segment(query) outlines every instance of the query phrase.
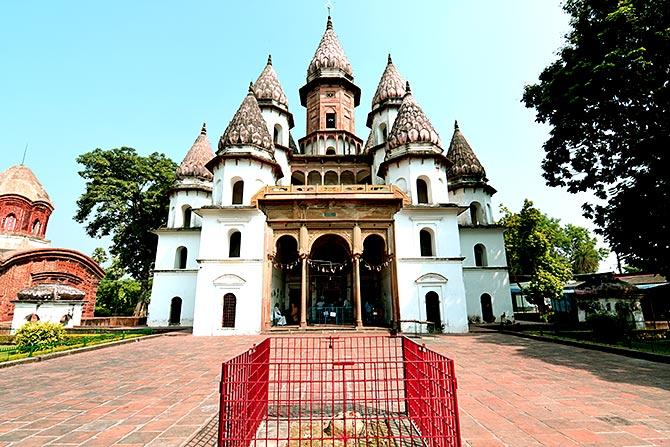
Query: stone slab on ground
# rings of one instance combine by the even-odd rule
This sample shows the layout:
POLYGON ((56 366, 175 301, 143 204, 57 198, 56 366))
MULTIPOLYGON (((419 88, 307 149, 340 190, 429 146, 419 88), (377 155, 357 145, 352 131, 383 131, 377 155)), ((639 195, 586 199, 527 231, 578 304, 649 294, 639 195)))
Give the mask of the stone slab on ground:
MULTIPOLYGON (((463 443, 467 446, 581 445, 606 446, 638 446, 670 445, 670 368, 663 364, 495 333, 482 332, 468 335, 431 337, 423 340, 427 346, 456 360, 463 443)), ((263 337, 215 337, 168 336, 144 341, 0 370, 0 446, 42 445, 59 446, 104 446, 119 445, 182 446, 205 428, 214 433, 211 423, 218 410, 218 385, 221 361, 241 352, 263 337)), ((211 445, 201 438, 199 446, 211 445)))

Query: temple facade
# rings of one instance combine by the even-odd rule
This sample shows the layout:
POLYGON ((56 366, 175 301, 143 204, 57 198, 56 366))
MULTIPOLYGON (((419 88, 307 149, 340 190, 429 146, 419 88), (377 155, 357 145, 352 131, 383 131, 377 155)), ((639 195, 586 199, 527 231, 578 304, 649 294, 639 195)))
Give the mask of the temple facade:
POLYGON ((306 135, 295 141, 291 132, 295 120, 270 59, 248 91, 213 152, 204 126, 176 172, 178 177, 171 191, 167 225, 157 230, 159 236, 148 322, 149 326, 190 325, 196 335, 256 333, 286 327, 305 330, 315 327, 384 327, 407 331, 467 332, 469 316, 492 321, 504 314, 513 315, 502 228, 494 223, 491 198, 496 191, 488 182, 485 171, 456 123, 448 147, 443 142, 389 56, 367 116, 368 137, 364 142, 355 132, 355 110, 360 104, 360 89, 354 82, 353 70, 341 46, 330 19, 307 71, 306 83, 299 89, 300 104, 306 108, 306 135))

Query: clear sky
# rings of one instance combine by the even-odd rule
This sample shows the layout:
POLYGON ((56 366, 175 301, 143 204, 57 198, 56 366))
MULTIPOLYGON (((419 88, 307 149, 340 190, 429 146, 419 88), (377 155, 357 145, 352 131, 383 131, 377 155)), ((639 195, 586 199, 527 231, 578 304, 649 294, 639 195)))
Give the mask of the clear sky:
MULTIPOLYGON (((305 113, 299 102, 298 90, 305 82, 306 70, 326 26, 326 2, 321 0, 285 1, 256 0, 238 1, 52 1, 48 2, 0 1, 0 170, 19 163, 28 142, 27 164, 45 186, 55 206, 47 234, 55 246, 76 248, 88 254, 105 243, 87 237, 81 224, 72 221, 78 196, 85 190, 74 158, 94 148, 133 147, 144 155, 157 150, 180 162, 206 120, 213 147, 247 92, 248 83, 256 79, 271 52, 275 69, 287 95, 296 124, 292 132, 296 140, 304 135, 305 113)), ((443 0, 388 1, 332 0, 334 26, 353 68, 356 83, 363 91, 356 115, 358 135, 367 139, 366 116, 389 51, 401 75, 411 83, 413 94, 439 132, 446 149, 456 120, 485 168, 491 184, 499 190, 493 201, 518 211, 524 198, 530 198, 541 210, 566 222, 593 228, 581 215, 580 205, 586 198, 545 186, 540 167, 548 128, 534 122, 534 113, 520 103, 524 85, 535 82, 542 69, 555 59, 569 24, 558 0, 443 0)), ((613 269, 611 260, 602 268, 613 269)))

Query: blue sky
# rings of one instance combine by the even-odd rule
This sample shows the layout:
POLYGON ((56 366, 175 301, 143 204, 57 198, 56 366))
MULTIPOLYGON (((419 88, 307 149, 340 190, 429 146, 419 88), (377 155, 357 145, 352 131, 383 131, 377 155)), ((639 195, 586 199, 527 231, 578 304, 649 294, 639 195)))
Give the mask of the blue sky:
MULTIPOLYGON (((304 109, 299 105, 298 90, 305 82, 306 70, 326 25, 326 4, 323 0, 285 1, 248 0, 243 2, 114 1, 0 2, 0 170, 20 162, 26 142, 29 146, 26 160, 50 194, 56 208, 47 231, 54 246, 72 247, 88 253, 105 243, 87 238, 82 225, 73 221, 76 200, 85 187, 77 173, 76 155, 93 149, 129 146, 144 154, 159 150, 179 163, 194 140, 203 121, 207 121, 210 139, 214 146, 245 95, 249 81, 256 80, 270 52, 296 122, 293 132, 296 139, 304 135, 304 109)), ((354 70, 355 81, 363 93, 356 115, 358 135, 365 140, 368 132, 364 121, 389 51, 400 73, 411 82, 413 93, 447 146, 455 118, 486 169, 491 184, 499 190, 493 201, 518 211, 525 197, 532 199, 541 210, 566 222, 592 227, 581 215, 580 204, 587 198, 545 186, 541 174, 542 146, 549 129, 534 122, 534 111, 525 109, 520 101, 524 84, 535 82, 542 69, 554 59, 569 25, 558 0, 450 0, 382 1, 335 0, 332 13, 334 26, 354 70)))

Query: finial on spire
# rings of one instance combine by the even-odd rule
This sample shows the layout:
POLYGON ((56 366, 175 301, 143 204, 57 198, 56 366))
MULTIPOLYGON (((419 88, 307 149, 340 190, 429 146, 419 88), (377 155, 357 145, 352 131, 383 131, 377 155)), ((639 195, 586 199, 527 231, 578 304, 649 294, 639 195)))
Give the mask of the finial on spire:
POLYGON ((272 57, 270 53, 268 56, 267 65, 272 65, 272 57))
POLYGON ((26 143, 24 150, 24 151, 21 163, 22 167, 24 165, 27 152, 28 148, 28 143, 26 143))
POLYGON ((411 90, 409 81, 406 81, 406 95, 409 94, 411 94, 411 90))
POLYGON ((329 14, 327 21, 327 25, 326 29, 331 29, 333 28, 331 16, 329 14))
POLYGON ((327 27, 328 29, 332 28, 331 14, 331 10, 333 6, 331 0, 327 0, 326 2, 326 6, 328 13, 328 18, 327 27))
POLYGON ((458 122, 459 121, 455 120, 454 125, 454 130, 459 130, 459 127, 458 122))
POLYGON ((248 90, 248 94, 256 95, 255 94, 253 87, 253 82, 250 82, 249 85, 248 90))
POLYGON ((206 123, 204 122, 203 121, 202 127, 200 133, 202 135, 206 135, 207 133, 206 127, 206 123))
POLYGON ((391 54, 389 52, 388 57, 387 65, 388 63, 389 65, 393 63, 392 60, 391 54))

